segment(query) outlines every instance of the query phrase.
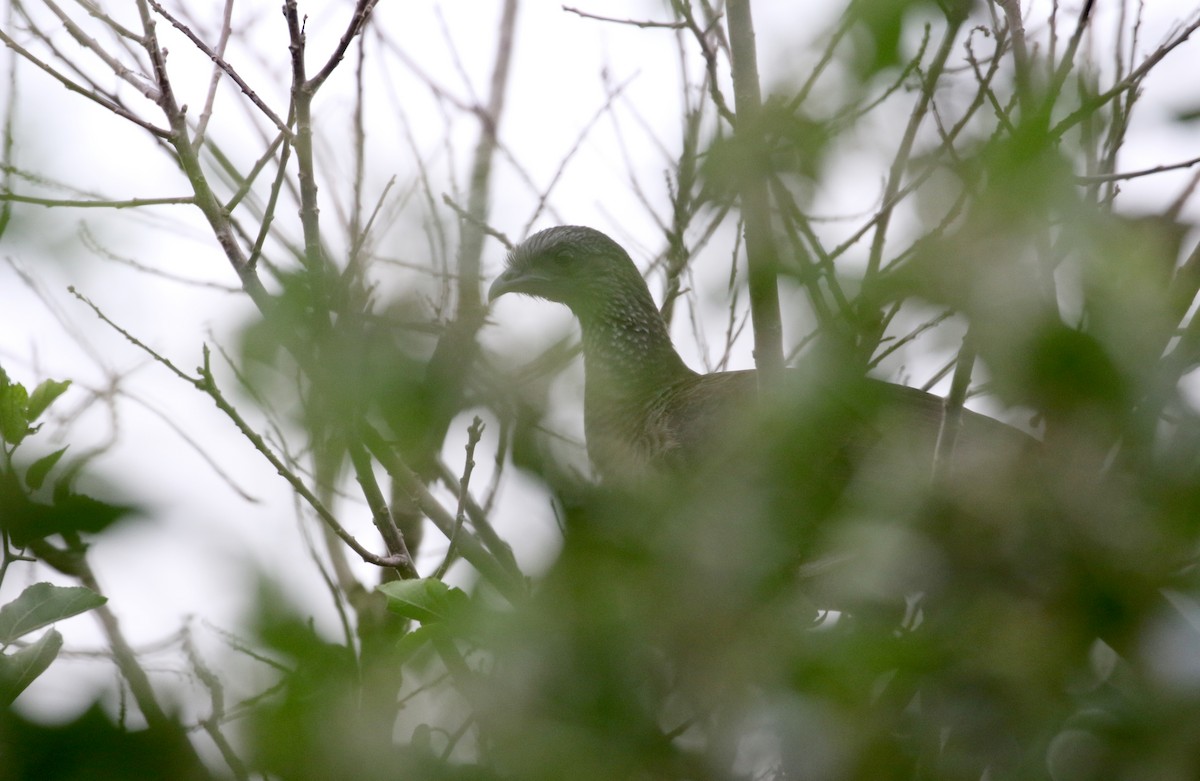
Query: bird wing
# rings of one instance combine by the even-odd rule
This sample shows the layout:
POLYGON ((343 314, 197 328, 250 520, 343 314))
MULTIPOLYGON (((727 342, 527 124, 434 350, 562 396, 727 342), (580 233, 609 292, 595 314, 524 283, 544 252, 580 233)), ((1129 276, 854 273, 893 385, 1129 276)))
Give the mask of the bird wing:
MULTIPOLYGON (((816 427, 809 433, 818 434, 823 423, 833 427, 853 458, 882 444, 903 452, 907 459, 931 462, 946 412, 945 399, 919 389, 868 378, 822 383, 801 370, 792 369, 771 403, 761 408, 756 371, 748 370, 692 376, 665 389, 651 404, 646 420, 655 428, 670 434, 662 439, 669 444, 661 454, 663 463, 672 469, 691 469, 727 443, 730 436, 753 431, 756 437, 766 418, 767 436, 793 430, 793 424, 810 419, 816 427)), ((982 451, 1011 453, 1037 446, 1036 440, 1020 430, 985 415, 964 408, 955 447, 956 456, 969 457, 982 451)))

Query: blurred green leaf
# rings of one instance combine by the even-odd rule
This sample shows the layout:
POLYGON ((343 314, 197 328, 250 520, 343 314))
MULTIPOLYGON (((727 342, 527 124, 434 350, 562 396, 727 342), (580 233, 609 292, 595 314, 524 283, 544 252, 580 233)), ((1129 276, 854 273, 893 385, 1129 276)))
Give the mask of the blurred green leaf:
POLYGON ((85 495, 73 493, 61 486, 57 487, 53 499, 49 504, 31 499, 20 484, 14 473, 0 473, 0 505, 4 510, 0 517, 0 526, 9 533, 15 545, 22 547, 32 540, 54 535, 74 532, 99 533, 118 520, 133 513, 134 507, 107 503, 85 495))
POLYGON ((29 421, 26 415, 28 400, 28 393, 20 383, 9 383, 0 386, 0 438, 13 445, 18 445, 27 435, 29 427, 29 421))
POLYGON ((63 587, 44 582, 29 586, 14 600, 0 607, 0 643, 7 645, 24 635, 37 629, 95 608, 105 603, 106 598, 84 587, 63 587))
POLYGON ((36 420, 50 405, 70 387, 71 381, 65 381, 45 380, 36 387, 29 398, 26 409, 27 420, 31 423, 36 420))
POLYGON ((865 81, 884 70, 901 65, 903 61, 902 48, 905 19, 914 10, 927 10, 954 18, 964 18, 974 0, 854 0, 850 12, 855 20, 860 34, 854 41, 852 63, 859 78, 865 81))
POLYGON ((197 781, 211 779, 212 775, 196 764, 194 751, 186 744, 187 736, 182 727, 174 725, 166 729, 131 730, 117 727, 99 704, 94 704, 77 717, 66 723, 46 725, 23 719, 15 709, 0 709, 0 755, 3 759, 2 774, 5 781, 165 781, 197 781))
POLYGON ((69 446, 60 449, 39 459, 29 466, 26 471, 25 482, 28 487, 34 490, 41 488, 47 475, 65 453, 69 446))
POLYGON ((1193 107, 1181 108, 1175 110, 1174 117, 1175 121, 1182 123, 1191 123, 1200 120, 1200 107, 1194 105, 1193 107))
POLYGON ((1019 380, 1028 395, 1024 401, 1034 407, 1055 414, 1071 411, 1105 411, 1110 414, 1120 414, 1130 400, 1130 392, 1122 375, 1108 353, 1095 337, 1060 323, 1052 323, 1040 330, 1032 341, 1026 365, 1027 374, 1019 380))
POLYGON ((882 70, 899 65, 901 61, 900 47, 904 18, 910 7, 921 3, 917 0, 859 0, 853 6, 860 29, 865 35, 856 45, 854 62, 860 78, 865 80, 882 70))
POLYGON ((706 195, 724 201, 732 199, 741 188, 746 179, 773 176, 798 176, 811 182, 817 179, 831 136, 831 130, 825 123, 811 118, 780 100, 771 100, 764 104, 754 127, 747 126, 736 135, 718 134, 711 141, 703 157, 702 168, 706 195))
POLYGON ((62 646, 62 637, 56 630, 50 630, 32 644, 13 653, 0 654, 0 705, 7 707, 53 662, 62 646))
POLYGON ((418 660, 418 654, 437 642, 441 642, 449 637, 446 628, 439 624, 432 624, 419 626, 406 632, 395 641, 393 649, 396 658, 413 667, 421 666, 418 660))
POLYGON ((393 733, 402 670, 394 655, 372 658, 358 656, 345 644, 328 640, 315 631, 311 621, 298 613, 276 585, 266 580, 261 583, 255 622, 259 633, 268 646, 287 661, 279 666, 285 669, 273 696, 252 711, 248 727, 251 738, 250 758, 255 767, 287 779, 355 778, 370 781, 394 778, 403 767, 393 733))

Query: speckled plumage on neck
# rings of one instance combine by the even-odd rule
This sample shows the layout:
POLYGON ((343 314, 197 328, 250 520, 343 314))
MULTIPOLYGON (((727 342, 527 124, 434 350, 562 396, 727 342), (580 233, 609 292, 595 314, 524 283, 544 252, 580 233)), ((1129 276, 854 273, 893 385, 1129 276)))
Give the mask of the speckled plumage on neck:
MULTIPOLYGON (((631 288, 641 288, 625 296, 605 295, 596 307, 584 307, 577 313, 581 326, 585 367, 585 431, 589 457, 602 476, 638 478, 653 470, 658 459, 678 445, 675 433, 664 423, 662 416, 670 390, 694 380, 698 375, 686 366, 672 344, 664 321, 639 274, 635 280, 625 280, 631 288)), ((630 271, 637 273, 630 262, 630 271)))
POLYGON ((561 226, 536 233, 510 253, 507 270, 495 281, 488 297, 493 299, 506 292, 518 292, 566 304, 581 324, 585 369, 585 431, 590 459, 604 478, 642 474, 675 445, 673 433, 660 417, 670 389, 699 376, 685 365, 672 345, 666 325, 638 269, 623 248, 599 231, 581 226, 561 226))

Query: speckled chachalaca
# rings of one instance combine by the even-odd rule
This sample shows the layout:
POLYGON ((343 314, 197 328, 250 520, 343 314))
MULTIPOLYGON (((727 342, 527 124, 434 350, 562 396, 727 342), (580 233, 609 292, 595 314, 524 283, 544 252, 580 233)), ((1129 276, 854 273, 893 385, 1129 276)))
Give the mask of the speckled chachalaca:
MULTIPOLYGON (((728 440, 726 427, 753 421, 745 412, 752 410, 759 391, 756 371, 748 370, 700 374, 689 368, 673 347, 668 329, 639 270, 622 247, 598 230, 579 226, 558 226, 535 234, 511 251, 507 267, 490 288, 491 301, 506 293, 521 293, 567 305, 580 322, 585 368, 585 432, 588 454, 601 479, 639 479, 649 475, 692 472, 728 440)), ((909 450, 908 462, 931 464, 938 432, 946 412, 944 399, 917 389, 870 379, 826 384, 847 416, 834 416, 851 422, 846 433, 851 448, 866 451, 858 445, 887 440, 895 447, 909 450)), ((963 409, 955 454, 965 457, 993 447, 1023 448, 1035 442, 1022 432, 986 416, 963 409)), ((783 391, 798 380, 807 380, 801 368, 787 371, 783 391)))

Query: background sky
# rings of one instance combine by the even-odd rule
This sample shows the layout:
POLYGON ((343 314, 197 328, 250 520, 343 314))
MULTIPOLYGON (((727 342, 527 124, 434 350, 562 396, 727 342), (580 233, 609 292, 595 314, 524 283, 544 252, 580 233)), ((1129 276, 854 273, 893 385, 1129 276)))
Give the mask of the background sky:
MULTIPOLYGON (((294 602, 332 632, 337 623, 305 546, 312 524, 299 522, 292 492, 204 396, 185 386, 101 321, 66 289, 72 284, 113 319, 187 372, 200 362, 202 343, 236 351, 239 331, 257 316, 198 214, 185 205, 134 210, 52 209, 15 204, 12 222, 0 242, 0 365, 29 388, 46 377, 74 381, 43 433, 29 442, 31 458, 69 444, 68 458, 102 447, 83 488, 139 505, 141 515, 94 539, 92 563, 123 627, 161 681, 179 675, 176 651, 154 652, 187 624, 219 666, 238 663, 218 630, 237 630, 263 575, 282 585, 294 602)), ((663 249, 665 240, 636 192, 660 215, 667 215, 667 171, 678 154, 683 76, 695 84, 703 64, 692 42, 670 30, 644 29, 581 18, 553 3, 529 2, 520 11, 507 104, 501 123, 490 222, 514 240, 524 236, 542 190, 556 183, 534 229, 562 222, 592 225, 614 236, 643 267, 663 249)), ((382 2, 367 41, 367 197, 385 199, 380 291, 423 289, 431 280, 406 268, 427 265, 425 234, 430 219, 442 219, 455 237, 453 214, 438 204, 434 213, 411 184, 423 164, 435 188, 461 201, 478 124, 468 109, 486 99, 501 3, 461 0, 423 3, 382 2)), ((14 179, 17 192, 61 197, 131 198, 186 195, 185 181, 147 134, 91 104, 4 52, 0 90, 14 109, 15 165, 41 179, 14 179)), ((825 236, 849 236, 875 206, 911 95, 903 92, 871 122, 841 142, 824 164, 832 172, 811 199, 825 236)), ((1200 49, 1190 41, 1169 56, 1148 83, 1118 169, 1135 170, 1200 156, 1194 125, 1171 120, 1198 107, 1194 87, 1200 49)), ((804 77, 816 61, 844 2, 761 2, 754 5, 764 92, 804 77)), ((60 624, 70 652, 18 700, 27 713, 68 716, 114 682, 96 624, 86 615, 60 624)), ((354 58, 348 58, 317 98, 322 210, 331 246, 345 246, 336 228, 350 194, 354 58)), ((286 30, 276 2, 237 4, 229 60, 280 115, 286 112, 288 65, 286 30)), ((566 309, 509 296, 498 304, 481 336, 488 350, 512 361, 526 360, 573 327, 566 309)), ((550 560, 558 535, 549 503, 526 479, 509 472, 494 520, 532 572, 550 560)), ((674 333, 686 360, 699 369, 719 355, 731 232, 714 239, 697 270, 698 320, 714 323, 707 353, 681 317, 674 333)), ((225 83, 209 131, 242 167, 262 153, 262 124, 225 83)), ((198 112, 211 71, 205 58, 159 22, 182 99, 198 112)), ((1125 183, 1119 208, 1132 212, 1160 210, 1177 196, 1193 172, 1185 171, 1125 183)), ((310 62, 320 62, 346 24, 347 2, 301 2, 308 19, 310 62)), ((558 381, 556 425, 576 442, 563 451, 582 465, 579 367, 558 381)), ((1194 2, 1155 0, 1144 7, 1140 50, 1150 52, 1177 21, 1195 12, 1194 2)), ((1113 3, 1099 2, 1088 44, 1101 70, 1111 67, 1118 13, 1113 3)), ((604 2, 578 7, 615 18, 668 19, 663 2, 604 2)), ((0 589, 3 602, 34 581, 65 579, 35 567, 14 567, 0 589)), ((348 497, 341 513, 359 539, 371 540, 369 513, 359 500, 348 497)), ((488 484, 496 424, 491 421, 477 455, 476 486, 488 484)), ((196 30, 215 30, 221 4, 187 1, 196 30)), ((444 452, 451 467, 461 464, 468 414, 454 424, 444 452)), ((1044 38, 1048 1, 1027 3, 1031 39, 1044 38)), ((483 258, 488 279, 502 268, 504 247, 489 240, 483 258)), ((816 107, 837 100, 837 67, 812 99, 816 107)), ((445 549, 434 533, 418 566, 427 573, 445 549)), ((730 367, 750 367, 749 342, 743 338, 730 367)), ((138 112, 157 118, 151 106, 130 93, 138 112)), ((131 8, 109 11, 134 27, 131 8)), ((1194 202, 1182 214, 1193 225, 1198 215, 1194 202)))

